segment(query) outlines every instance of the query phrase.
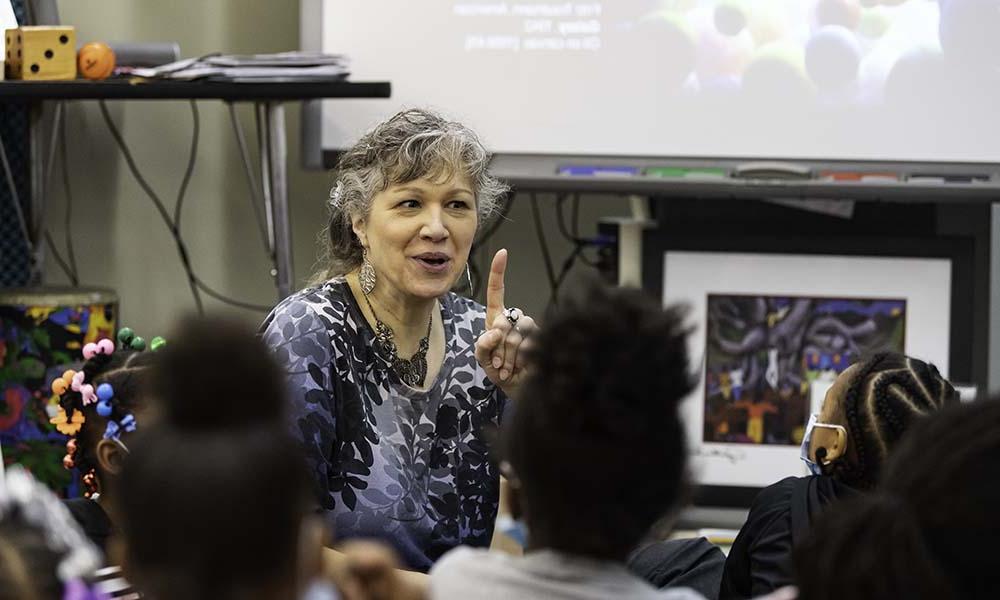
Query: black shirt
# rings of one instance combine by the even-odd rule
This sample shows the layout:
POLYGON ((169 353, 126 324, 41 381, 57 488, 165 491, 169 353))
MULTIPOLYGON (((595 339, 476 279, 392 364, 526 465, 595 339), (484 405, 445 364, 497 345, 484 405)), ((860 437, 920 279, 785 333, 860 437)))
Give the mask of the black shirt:
POLYGON ((106 556, 108 539, 113 531, 113 524, 101 506, 96 501, 85 498, 76 498, 63 501, 74 518, 80 525, 86 535, 106 556))
POLYGON ((811 476, 807 477, 789 477, 762 490, 753 503, 746 522, 741 529, 726 559, 719 594, 720 600, 750 598, 767 594, 793 583, 791 568, 791 553, 794 546, 808 531, 815 518, 827 507, 836 501, 855 494, 855 490, 829 476, 811 476))
POLYGON ((716 598, 725 560, 725 556, 719 548, 707 541, 703 536, 699 538, 670 540, 654 542, 635 551, 627 558, 627 566, 629 570, 638 575, 659 589, 674 587, 689 588, 701 594, 708 599, 716 598))

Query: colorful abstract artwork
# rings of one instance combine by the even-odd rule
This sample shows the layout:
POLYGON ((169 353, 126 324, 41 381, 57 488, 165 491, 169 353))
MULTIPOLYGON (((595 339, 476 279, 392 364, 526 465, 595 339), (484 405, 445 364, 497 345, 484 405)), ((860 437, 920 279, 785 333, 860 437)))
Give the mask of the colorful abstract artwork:
POLYGON ((19 305, 0 305, 0 441, 5 464, 17 463, 26 467, 41 481, 57 492, 72 491, 71 473, 62 467, 66 438, 48 422, 54 412, 49 383, 69 365, 79 365, 82 359, 82 346, 105 337, 114 337, 117 313, 116 303, 99 304, 60 307, 19 305))
POLYGON ((810 408, 810 386, 817 378, 832 379, 860 357, 882 350, 903 352, 905 347, 906 299, 881 299, 709 294, 707 300, 704 442, 754 444, 797 445, 801 443, 810 408))

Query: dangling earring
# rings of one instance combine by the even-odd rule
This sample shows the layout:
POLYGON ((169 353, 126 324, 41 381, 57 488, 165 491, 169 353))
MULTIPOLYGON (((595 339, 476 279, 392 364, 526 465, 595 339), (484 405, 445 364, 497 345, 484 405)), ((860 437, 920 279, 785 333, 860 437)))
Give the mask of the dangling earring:
POLYGON ((470 293, 469 292, 470 297, 475 297, 475 292, 473 282, 471 278, 470 268, 467 260, 466 265, 466 272, 470 293))
POLYGON ((376 283, 376 273, 374 267, 368 259, 368 253, 367 249, 363 249, 363 261, 358 275, 362 290, 365 295, 369 295, 374 290, 376 283))

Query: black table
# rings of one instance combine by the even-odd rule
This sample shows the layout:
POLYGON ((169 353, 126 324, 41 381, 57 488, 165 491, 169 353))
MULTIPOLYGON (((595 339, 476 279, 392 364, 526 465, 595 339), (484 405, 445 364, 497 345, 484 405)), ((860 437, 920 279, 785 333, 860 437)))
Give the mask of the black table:
MULTIPOLYGON (((214 99, 229 103, 232 122, 239 144, 246 174, 256 200, 263 204, 267 222, 265 235, 274 264, 273 274, 280 299, 291 292, 293 274, 287 191, 287 145, 283 102, 336 98, 388 98, 391 94, 391 84, 386 82, 320 81, 279 79, 267 81, 240 82, 224 81, 160 81, 119 79, 95 82, 83 80, 63 81, 0 81, 0 103, 31 103, 33 107, 31 119, 31 181, 33 201, 37 214, 41 213, 47 159, 43 154, 39 133, 43 128, 44 114, 41 107, 43 101, 88 100, 181 100, 214 99), (252 102, 255 106, 255 120, 260 152, 260 174, 254 173, 243 133, 232 104, 238 102, 252 102)), ((57 108, 52 126, 58 132, 58 119, 62 117, 61 103, 57 108)), ((36 254, 42 245, 36 243, 36 254)))

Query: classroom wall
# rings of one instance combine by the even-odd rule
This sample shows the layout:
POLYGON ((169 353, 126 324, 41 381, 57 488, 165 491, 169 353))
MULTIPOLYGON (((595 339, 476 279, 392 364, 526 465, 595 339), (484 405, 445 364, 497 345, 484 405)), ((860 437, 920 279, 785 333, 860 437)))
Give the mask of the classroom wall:
MULTIPOLYGON (((71 102, 67 112, 73 204, 72 232, 82 284, 115 289, 121 298, 122 322, 150 335, 165 331, 182 314, 193 309, 193 302, 172 239, 154 208, 132 176, 103 121, 96 102, 71 102)), ((181 228, 198 275, 218 290, 245 301, 263 304, 275 302, 274 288, 248 197, 249 193, 225 105, 217 101, 199 101, 201 136, 197 165, 188 191, 181 228)), ((59 5, 62 23, 76 25, 79 41, 178 41, 184 58, 219 51, 230 53, 274 52, 298 48, 298 2, 264 2, 241 0, 172 0, 62 0, 59 5)), ((192 131, 190 105, 182 101, 109 102, 110 112, 123 133, 144 175, 171 211, 187 160, 192 131)), ((289 191, 296 280, 302 285, 314 267, 316 237, 323 220, 330 179, 327 173, 302 169, 300 158, 299 105, 288 104, 289 191)), ((545 308, 550 294, 526 197, 518 197, 507 222, 480 256, 484 273, 493 250, 510 247, 511 261, 507 285, 509 301, 536 315, 545 308)), ((598 214, 622 214, 624 203, 614 198, 597 198, 586 201, 580 213, 584 231, 592 232, 598 214)), ((66 196, 58 185, 49 196, 47 224, 61 247, 66 196)), ((570 246, 557 237, 552 198, 544 195, 540 204, 556 262, 561 263, 570 246)), ((229 308, 206 297, 206 307, 258 322, 264 314, 229 308)), ((45 282, 56 284, 68 281, 53 260, 47 259, 45 282)), ((238 108, 248 136, 252 136, 252 111, 246 105, 238 108)))

